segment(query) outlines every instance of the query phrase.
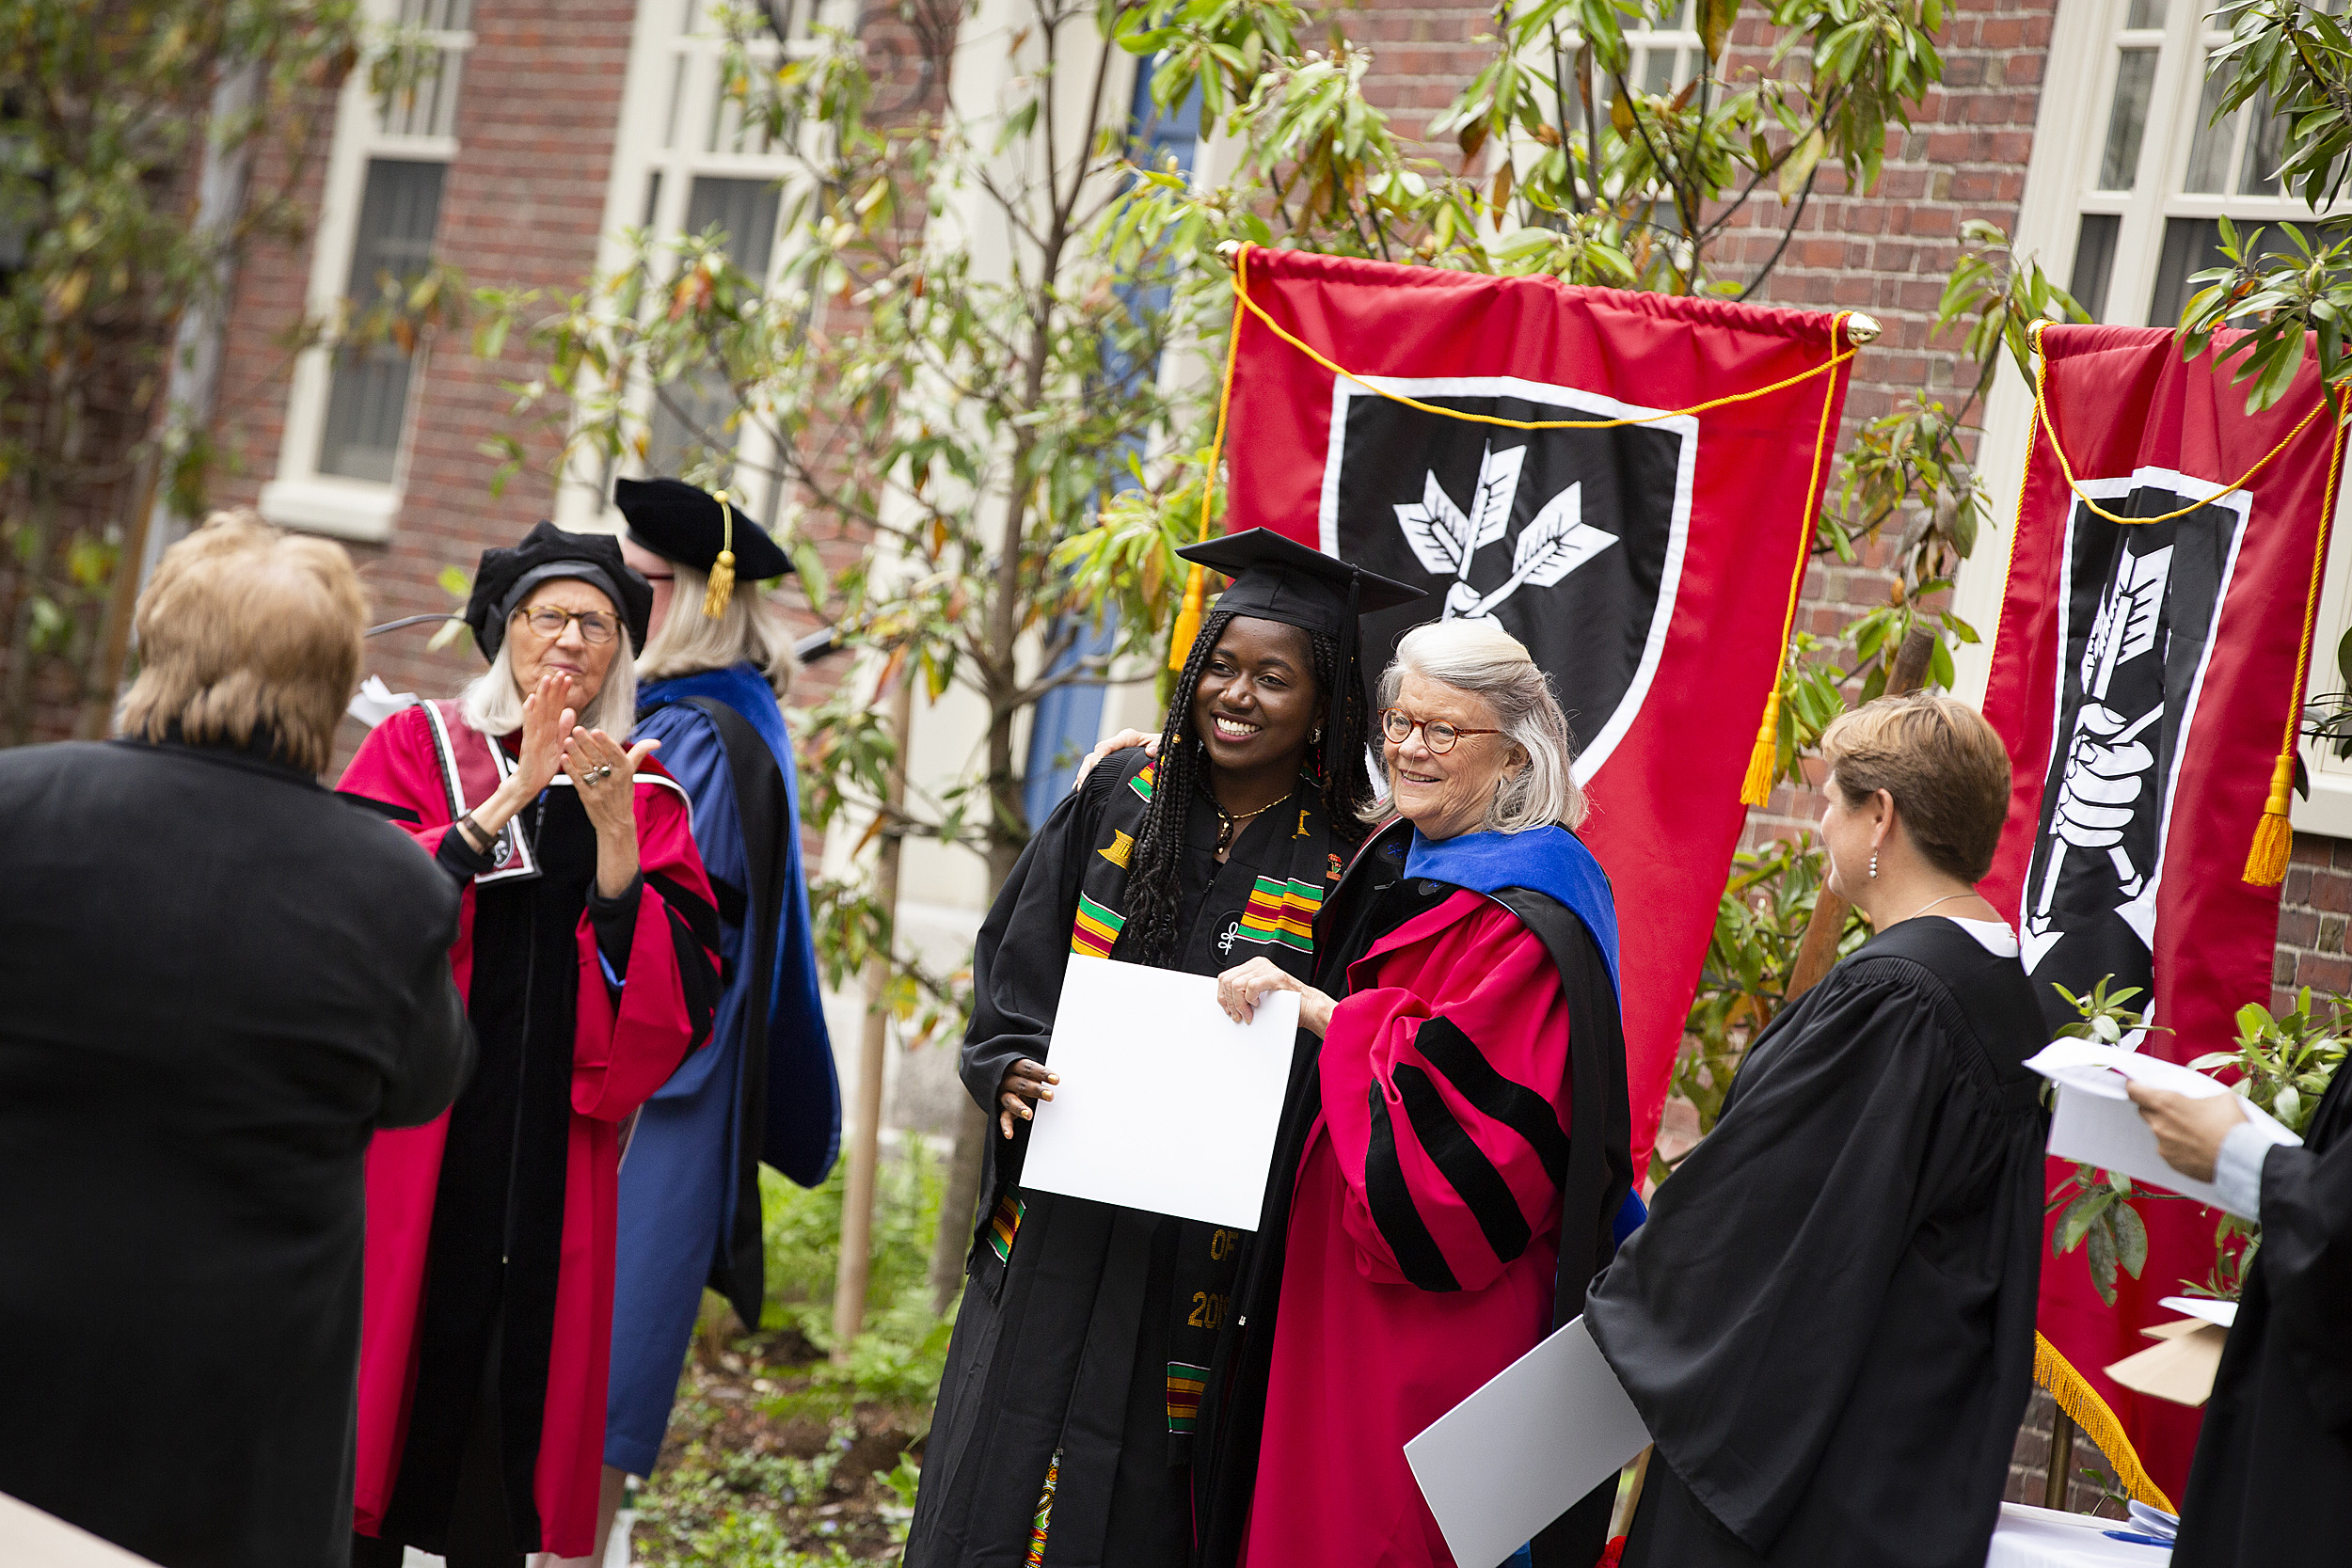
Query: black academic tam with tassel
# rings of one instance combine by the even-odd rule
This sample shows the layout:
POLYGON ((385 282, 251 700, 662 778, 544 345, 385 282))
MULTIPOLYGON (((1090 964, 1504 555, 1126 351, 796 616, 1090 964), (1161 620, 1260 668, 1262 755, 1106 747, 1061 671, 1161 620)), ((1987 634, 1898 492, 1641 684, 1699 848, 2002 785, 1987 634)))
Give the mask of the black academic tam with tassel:
MULTIPOLYGON (((1332 637, 1340 647, 1342 672, 1359 668, 1360 616, 1425 599, 1426 592, 1318 551, 1269 529, 1259 528, 1179 548, 1176 553, 1192 563, 1226 574, 1233 580, 1216 601, 1216 611, 1282 623, 1332 637)), ((1328 695, 1329 711, 1325 725, 1325 777, 1337 777, 1345 696, 1344 677, 1328 695)))
POLYGON ((792 572, 791 561, 765 530, 739 511, 727 492, 709 493, 672 477, 642 481, 622 478, 615 483, 614 503, 626 519, 629 540, 651 552, 707 574, 712 580, 704 613, 717 616, 737 580, 764 581, 792 572))

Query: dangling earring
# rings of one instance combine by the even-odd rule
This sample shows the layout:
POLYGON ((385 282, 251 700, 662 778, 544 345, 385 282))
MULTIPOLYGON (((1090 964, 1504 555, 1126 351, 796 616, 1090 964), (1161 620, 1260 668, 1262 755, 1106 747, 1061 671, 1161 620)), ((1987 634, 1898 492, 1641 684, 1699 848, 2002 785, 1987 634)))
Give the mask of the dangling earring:
POLYGON ((1878 863, 1878 851, 1874 847, 1870 857, 1868 875, 1870 879, 1875 879, 1879 874, 1878 863))
POLYGON ((1319 744, 1321 739, 1322 730, 1318 725, 1311 734, 1310 739, 1311 745, 1319 744))

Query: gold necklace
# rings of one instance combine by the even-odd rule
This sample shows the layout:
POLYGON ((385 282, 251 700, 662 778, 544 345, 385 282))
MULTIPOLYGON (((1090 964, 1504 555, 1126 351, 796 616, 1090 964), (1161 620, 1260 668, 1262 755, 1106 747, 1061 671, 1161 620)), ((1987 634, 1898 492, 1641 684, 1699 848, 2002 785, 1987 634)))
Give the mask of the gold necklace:
POLYGON ((1220 817, 1220 832, 1216 852, 1221 856, 1227 854, 1237 836, 1236 831, 1240 825, 1260 816, 1289 800, 1295 791, 1295 786, 1264 805, 1248 812, 1236 815, 1226 812, 1212 791, 1212 801, 1220 817))

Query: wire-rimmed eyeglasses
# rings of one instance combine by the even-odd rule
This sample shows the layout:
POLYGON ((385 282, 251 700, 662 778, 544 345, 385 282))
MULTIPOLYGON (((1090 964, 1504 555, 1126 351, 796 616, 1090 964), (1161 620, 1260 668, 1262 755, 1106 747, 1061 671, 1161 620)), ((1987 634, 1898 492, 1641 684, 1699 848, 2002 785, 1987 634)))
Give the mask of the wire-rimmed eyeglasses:
POLYGON ((617 629, 614 617, 604 611, 574 611, 548 605, 539 605, 517 610, 534 633, 549 640, 560 638, 570 622, 578 620, 584 641, 593 644, 601 644, 612 641, 617 629))
POLYGON ((1461 737, 1481 735, 1502 734, 1502 730, 1458 726, 1445 721, 1417 719, 1397 708, 1388 708, 1381 713, 1381 730, 1388 741, 1401 746, 1408 740, 1417 728, 1422 732, 1424 745, 1432 753, 1442 755, 1451 752, 1461 737))

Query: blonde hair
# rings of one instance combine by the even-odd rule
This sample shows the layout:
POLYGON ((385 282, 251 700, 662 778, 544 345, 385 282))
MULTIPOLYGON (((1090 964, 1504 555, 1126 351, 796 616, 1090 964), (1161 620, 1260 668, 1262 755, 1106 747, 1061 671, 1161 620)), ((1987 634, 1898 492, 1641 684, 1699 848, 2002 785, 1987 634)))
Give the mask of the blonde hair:
POLYGON ((246 509, 220 512, 166 551, 134 614, 142 668, 119 707, 119 732, 146 739, 249 746, 265 739, 284 761, 314 775, 331 760, 336 728, 358 681, 367 606, 357 575, 343 547, 324 539, 283 533, 246 509))
POLYGON ((1887 790, 1912 843, 1931 864, 1973 885, 1989 872, 2008 811, 2012 775, 2005 745, 1979 712, 1943 692, 1920 691, 1906 695, 1883 697, 1836 718, 1821 736, 1821 748, 1832 780, 1849 809, 1857 808, 1879 790, 1887 790))
POLYGON ((709 580, 707 572, 675 561, 669 610, 637 659, 637 675, 644 680, 668 679, 750 662, 765 675, 780 699, 788 693, 797 666, 792 641, 780 612, 757 582, 739 581, 729 598, 723 614, 715 619, 701 613, 709 580))
MULTIPOLYGON (((461 714, 470 727, 491 737, 502 736, 522 728, 524 696, 512 670, 512 635, 503 640, 488 669, 464 688, 459 698, 461 714)), ((591 729, 602 729, 626 741, 635 722, 637 678, 625 624, 620 632, 621 642, 609 665, 602 688, 576 719, 579 725, 591 729), (619 722, 610 721, 617 714, 619 722)))
MULTIPOLYGON (((1406 672, 1481 698, 1494 712, 1504 739, 1519 747, 1529 758, 1525 767, 1502 776, 1487 807, 1482 831, 1514 833, 1553 824, 1575 829, 1590 809, 1587 798, 1572 775, 1576 747, 1545 674, 1523 645, 1489 618, 1464 619, 1428 622, 1405 634, 1379 683, 1379 708, 1393 705, 1406 672)), ((1390 809, 1384 802, 1377 809, 1384 817, 1390 809)))

